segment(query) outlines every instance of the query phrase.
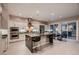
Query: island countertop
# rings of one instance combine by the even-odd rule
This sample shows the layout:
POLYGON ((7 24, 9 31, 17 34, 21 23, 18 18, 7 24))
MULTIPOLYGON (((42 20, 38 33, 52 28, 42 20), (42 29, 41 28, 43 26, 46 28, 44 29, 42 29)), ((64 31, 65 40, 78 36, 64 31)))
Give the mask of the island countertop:
POLYGON ((47 33, 41 33, 43 34, 37 33, 28 33, 24 34, 27 35, 31 37, 40 36, 49 35, 54 33, 50 33, 46 32, 47 33))
POLYGON ((24 34, 30 36, 31 37, 40 36, 40 34, 38 33, 26 33, 28 34, 24 34))
POLYGON ((25 44, 32 53, 34 48, 42 46, 46 44, 50 43, 50 39, 48 38, 46 38, 54 33, 41 33, 43 34, 37 33, 26 33, 25 36, 25 44), (40 42, 42 43, 36 46, 34 46, 33 42, 33 38, 36 37, 38 36, 42 37, 41 38, 40 42))

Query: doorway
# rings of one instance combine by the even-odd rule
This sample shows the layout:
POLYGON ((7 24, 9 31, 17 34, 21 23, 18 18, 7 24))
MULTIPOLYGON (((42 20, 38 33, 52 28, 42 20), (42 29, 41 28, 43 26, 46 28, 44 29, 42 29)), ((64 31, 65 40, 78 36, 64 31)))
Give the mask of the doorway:
POLYGON ((71 39, 75 40, 76 38, 76 22, 71 22, 73 23, 69 23, 68 26, 68 39, 71 39))
POLYGON ((73 40, 76 40, 76 22, 69 22, 71 23, 62 24, 61 27, 61 32, 63 36, 61 37, 73 40))

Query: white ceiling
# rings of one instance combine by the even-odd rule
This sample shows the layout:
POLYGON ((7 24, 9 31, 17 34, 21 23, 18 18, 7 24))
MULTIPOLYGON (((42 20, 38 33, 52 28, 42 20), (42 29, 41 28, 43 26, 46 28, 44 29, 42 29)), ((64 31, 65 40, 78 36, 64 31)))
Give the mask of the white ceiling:
POLYGON ((66 18, 67 17, 79 15, 79 4, 74 3, 70 3, 68 4, 69 3, 65 3, 61 4, 63 3, 57 4, 59 3, 55 4, 57 3, 40 3, 36 4, 30 3, 32 4, 28 3, 30 4, 26 3, 18 3, 14 4, 10 3, 8 4, 6 4, 6 6, 8 9, 10 14, 20 16, 27 17, 31 17, 35 19, 44 21, 51 20, 52 20, 52 21, 57 19, 60 18, 66 18), (51 16, 51 14, 52 14, 52 15, 51 16))

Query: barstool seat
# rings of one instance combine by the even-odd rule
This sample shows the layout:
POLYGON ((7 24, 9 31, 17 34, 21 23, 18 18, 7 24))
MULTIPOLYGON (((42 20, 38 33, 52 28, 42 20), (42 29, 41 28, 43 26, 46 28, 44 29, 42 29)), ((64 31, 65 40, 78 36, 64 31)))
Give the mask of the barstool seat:
POLYGON ((40 41, 40 36, 37 36, 33 37, 32 41, 36 42, 40 41))
MULTIPOLYGON (((32 37, 32 41, 34 42, 34 46, 36 46, 34 49, 37 51, 37 49, 36 49, 38 44, 36 45, 35 44, 36 42, 40 42, 41 39, 40 36, 34 36, 36 37, 32 37)), ((39 43, 39 45, 40 45, 40 44, 39 43)), ((40 47, 40 49, 41 49, 41 48, 40 47)))
POLYGON ((52 44, 53 44, 53 34, 51 34, 49 35, 46 36, 49 38, 49 43, 52 44))

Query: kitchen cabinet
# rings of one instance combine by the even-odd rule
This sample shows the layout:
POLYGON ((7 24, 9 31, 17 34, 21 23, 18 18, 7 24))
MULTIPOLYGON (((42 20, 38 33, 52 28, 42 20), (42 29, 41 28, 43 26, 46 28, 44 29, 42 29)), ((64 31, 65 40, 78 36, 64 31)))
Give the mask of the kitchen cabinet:
POLYGON ((8 40, 7 30, 5 29, 0 29, 0 54, 1 54, 7 50, 8 46, 8 41, 7 38, 8 40))
POLYGON ((5 4, 1 4, 0 7, 1 5, 2 11, 0 14, 0 54, 7 50, 8 44, 8 31, 7 33, 8 29, 8 26, 9 14, 5 4))
POLYGON ((2 51, 1 46, 1 30, 0 33, 0 55, 2 51))
POLYGON ((1 27, 1 13, 0 15, 0 29, 1 27))

